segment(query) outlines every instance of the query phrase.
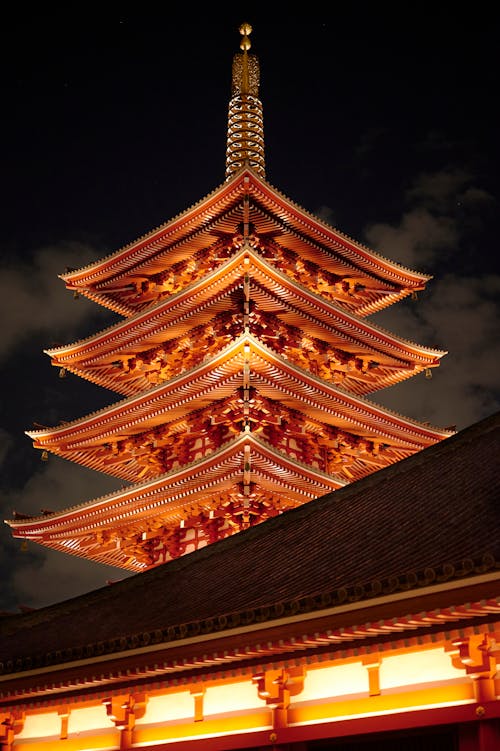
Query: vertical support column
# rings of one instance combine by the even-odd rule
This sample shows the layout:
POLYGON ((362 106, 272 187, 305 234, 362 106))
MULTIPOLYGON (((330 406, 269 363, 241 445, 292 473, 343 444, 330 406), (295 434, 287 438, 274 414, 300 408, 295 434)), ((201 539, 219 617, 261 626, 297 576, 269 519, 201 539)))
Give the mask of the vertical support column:
POLYGON ((0 713, 0 751, 12 751, 16 734, 22 730, 24 723, 24 713, 16 711, 11 712, 0 713))
POLYGON ((500 748, 500 720, 495 718, 490 720, 486 719, 482 719, 478 722, 464 724, 459 727, 458 751, 498 751, 500 748))
POLYGON ((252 681, 257 684, 258 696, 266 701, 267 705, 272 708, 272 714, 273 730, 270 736, 270 740, 273 744, 274 751, 280 751, 283 747, 278 744, 280 729, 287 727, 288 721, 288 710, 290 703, 290 698, 302 692, 304 685, 305 669, 302 665, 294 667, 267 670, 252 677, 252 681))
POLYGON ((147 700, 145 695, 141 694, 134 695, 130 694, 122 694, 113 696, 102 701, 106 708, 107 715, 115 725, 120 732, 120 751, 124 751, 130 747, 132 743, 132 733, 135 726, 135 721, 144 715, 147 700))
POLYGON ((205 692, 205 688, 191 688, 190 692, 194 699, 194 721, 197 722, 203 721, 204 717, 203 710, 203 701, 205 692))
MULTIPOLYGON (((246 343, 244 347, 243 382, 243 404, 244 428, 245 432, 250 432, 251 428, 250 418, 250 345, 246 343)), ((251 460, 250 445, 245 445, 244 450, 243 489, 243 505, 244 511, 242 519, 242 527, 245 528, 250 525, 250 517, 249 510, 250 506, 251 460)), ((245 334, 249 333, 250 299, 250 280, 248 270, 249 262, 249 258, 245 257, 245 264, 243 312, 245 334)), ((248 205, 248 197, 246 196, 244 200, 244 242, 247 242, 249 229, 248 216, 249 212, 248 205)))
POLYGON ((381 662, 378 655, 370 655, 370 656, 363 658, 363 665, 367 668, 368 676, 368 682, 369 696, 375 696, 380 695, 380 668, 381 662))
POLYGON ((60 740, 67 740, 68 736, 68 723, 70 711, 68 706, 59 707, 58 714, 61 720, 60 735, 60 740))
POLYGON ((448 649, 451 653, 452 663, 456 668, 465 668, 466 674, 473 680, 474 694, 477 702, 486 702, 495 700, 495 691, 494 678, 497 669, 491 641, 487 634, 474 634, 462 639, 455 640, 448 649))

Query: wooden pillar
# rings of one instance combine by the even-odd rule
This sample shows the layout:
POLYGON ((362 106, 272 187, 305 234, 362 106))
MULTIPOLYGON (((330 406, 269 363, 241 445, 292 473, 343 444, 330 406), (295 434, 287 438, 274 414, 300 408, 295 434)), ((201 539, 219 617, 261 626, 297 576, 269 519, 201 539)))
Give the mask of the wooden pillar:
POLYGON ((14 740, 14 736, 22 730, 24 722, 24 713, 16 711, 15 712, 0 713, 0 751, 12 751, 14 740))
POLYGON ((258 696, 266 701, 267 706, 272 709, 272 721, 273 729, 270 735, 271 751, 289 751, 294 746, 280 744, 280 731, 288 726, 288 710, 290 703, 290 698, 301 693, 304 687, 305 669, 302 665, 287 668, 269 669, 252 677, 252 681, 257 684, 258 696))
POLYGON ((379 655, 376 654, 363 658, 362 663, 366 667, 368 674, 368 682, 369 696, 375 696, 380 695, 380 671, 381 661, 379 655))
POLYGON ((459 738, 458 751, 499 751, 500 747, 500 719, 484 719, 476 723, 468 723, 459 726, 459 738))
POLYGON ((105 707, 108 716, 115 726, 120 732, 120 751, 124 751, 132 746, 132 735, 135 725, 135 720, 140 718, 144 715, 147 699, 145 695, 141 694, 123 694, 121 695, 115 695, 102 701, 105 707))
POLYGON ((194 721, 197 722, 203 721, 204 717, 203 712, 203 704, 205 689, 191 688, 190 692, 194 699, 194 721))
POLYGON ((475 698, 478 703, 495 700, 495 691, 494 678, 497 672, 496 659, 496 650, 488 634, 475 634, 453 641, 447 649, 450 653, 454 667, 465 670, 467 675, 472 678, 475 698))

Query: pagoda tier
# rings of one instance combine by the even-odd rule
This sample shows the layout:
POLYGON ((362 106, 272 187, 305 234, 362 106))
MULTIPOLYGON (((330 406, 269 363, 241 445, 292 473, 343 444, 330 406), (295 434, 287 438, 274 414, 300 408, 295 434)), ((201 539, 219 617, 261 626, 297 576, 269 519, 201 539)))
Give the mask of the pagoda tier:
POLYGON ((198 365, 157 386, 72 423, 29 433, 38 448, 131 482, 140 479, 144 482, 92 502, 34 519, 20 519, 10 522, 15 535, 101 562, 139 571, 245 528, 380 469, 448 436, 450 434, 391 413, 293 364, 247 332, 198 365))
POLYGON ((131 316, 183 289, 225 262, 246 234, 262 256, 291 279, 360 317, 379 311, 424 288, 430 277, 405 268, 385 258, 333 228, 290 200, 249 167, 245 167, 205 198, 175 218, 99 262, 61 275, 68 289, 85 296, 124 316, 131 316))
MULTIPOLYGON (((137 477, 167 469, 170 463, 180 463, 181 446, 197 442, 193 439, 203 433, 208 454, 235 433, 244 432, 248 424, 252 432, 270 431, 268 439, 286 452, 288 433, 308 443, 337 440, 337 433, 346 432, 357 466, 354 477, 358 479, 373 470, 373 458, 360 448, 369 444, 372 453, 383 444, 385 458, 378 457, 374 464, 384 466, 437 441, 451 433, 401 417, 343 389, 281 356, 250 334, 243 333, 215 354, 170 380, 77 421, 49 429, 28 432, 37 448, 55 453, 78 463, 133 481, 137 477), (152 457, 163 456, 159 463, 152 457)), ((193 461, 197 456, 189 454, 185 461, 193 461)))
MULTIPOLYGON (((192 367, 247 329, 276 351, 307 370, 312 370, 356 394, 366 394, 393 384, 437 365, 444 352, 419 346, 390 334, 347 311, 329 297, 330 288, 317 284, 317 271, 314 280, 302 274, 302 282, 293 278, 294 264, 276 266, 274 257, 266 258, 270 247, 253 235, 242 244, 240 235, 233 236, 232 243, 226 246, 227 260, 214 268, 200 257, 199 264, 207 267, 205 276, 182 274, 186 281, 182 288, 124 321, 81 342, 47 351, 54 365, 119 393, 130 395, 150 387, 192 367), (244 284, 250 285, 250 313, 245 319, 244 308, 244 284)), ((174 276, 171 265, 162 275, 174 276)))
POLYGON ((370 323, 366 317, 424 288, 429 278, 386 259, 319 220, 273 188, 264 176, 262 114, 258 105, 258 64, 249 55, 248 25, 243 25, 242 53, 233 66, 233 97, 230 104, 225 184, 179 216, 99 262, 62 275, 67 287, 120 314, 124 320, 82 341, 47 351, 54 365, 126 397, 104 409, 60 426, 28 432, 36 448, 131 483, 128 487, 104 497, 38 517, 19 516, 8 522, 15 536, 96 561, 140 572, 268 519, 403 459, 453 434, 394 413, 368 400, 366 396, 438 365, 445 352, 409 342, 370 323))

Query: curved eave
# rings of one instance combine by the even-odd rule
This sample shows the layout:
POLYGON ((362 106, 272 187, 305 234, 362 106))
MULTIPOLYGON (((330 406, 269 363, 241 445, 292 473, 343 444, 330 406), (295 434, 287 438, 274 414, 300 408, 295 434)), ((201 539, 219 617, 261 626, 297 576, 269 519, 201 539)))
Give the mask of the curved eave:
MULTIPOLYGON (((182 334, 193 326, 192 318, 196 315, 196 324, 207 322, 223 303, 223 299, 238 287, 244 274, 249 272, 262 289, 254 291, 255 296, 265 296, 264 289, 268 291, 280 305, 286 304, 288 308, 285 320, 297 326, 315 327, 318 337, 339 337, 356 350, 365 348, 367 353, 375 351, 398 360, 402 369, 409 363, 416 362, 422 368, 435 366, 446 352, 418 345, 388 332, 328 301, 292 280, 256 253, 246 248, 210 274, 164 301, 77 343, 45 351, 55 360, 54 364, 100 385, 125 394, 135 393, 138 388, 150 388, 147 379, 131 387, 126 383, 122 383, 112 367, 103 370, 102 360, 132 350, 139 351, 166 339, 159 334, 168 332, 171 338, 182 334), (243 262, 245 257, 249 259, 247 267, 243 262)), ((414 374, 402 372, 400 378, 395 373, 388 378, 382 380, 371 391, 390 385, 414 374)))
POLYGON ((430 277, 404 267, 380 255, 326 224, 289 199, 249 168, 244 168, 197 203, 174 218, 98 262, 61 275, 67 286, 74 289, 90 287, 112 277, 123 276, 144 263, 188 235, 205 226, 221 213, 227 211, 235 200, 242 195, 251 195, 273 215, 278 216, 285 226, 302 235, 371 275, 375 275, 414 290, 425 286, 430 277))
POLYGON ((383 277, 395 283, 411 289, 425 285, 432 277, 410 269, 388 259, 337 230, 304 209, 268 183, 253 172, 249 171, 253 179, 254 188, 252 195, 260 197, 265 201, 266 208, 281 217, 285 224, 291 225, 296 231, 309 237, 312 241, 345 258, 356 267, 364 270, 368 273, 383 277))
MULTIPOLYGON (((380 582, 381 594, 374 592, 374 582, 365 582, 355 587, 324 591, 307 597, 284 600, 229 613, 218 619, 211 617, 157 629, 152 643, 151 630, 133 633, 125 632, 127 638, 93 641, 85 646, 85 658, 80 644, 66 650, 54 660, 54 652, 46 653, 37 645, 12 655, 10 670, 4 668, 3 685, 0 694, 4 711, 9 713, 16 709, 21 700, 46 711, 59 711, 62 696, 80 695, 83 687, 96 691, 117 692, 130 691, 130 684, 143 683, 146 673, 153 689, 157 681, 169 678, 177 685, 199 684, 201 692, 206 678, 202 668, 215 670, 215 678, 227 676, 248 678, 248 658, 255 658, 262 665, 288 669, 292 658, 295 666, 325 662, 325 649, 329 658, 359 658, 363 651, 383 656, 394 652, 395 645, 410 649, 450 641, 450 633, 484 634, 485 629, 498 644, 500 629, 500 596, 481 598, 485 586, 494 584, 496 577, 477 573, 462 579, 458 588, 455 574, 451 582, 443 567, 434 572, 440 583, 426 586, 421 583, 423 576, 399 577, 380 582), (37 658, 52 669, 38 672, 34 681, 32 666, 37 658), (162 654, 162 659, 152 662, 151 653, 162 654), (228 649, 230 639, 237 636, 236 645, 228 649), (444 602, 445 607, 435 608, 435 601, 444 602), (453 605, 448 605, 450 590, 453 594, 453 605)), ((463 706, 457 706, 452 721, 448 712, 448 722, 463 722, 463 706)), ((72 612, 77 614, 78 600, 72 612)), ((493 714, 490 701, 488 713, 493 714)))
POLYGON ((280 398, 293 408, 307 411, 325 423, 340 424, 356 433, 381 436, 388 440, 414 444, 415 448, 426 446, 450 436, 452 432, 429 426, 399 415, 365 399, 346 392, 297 367, 265 346, 251 335, 243 335, 211 358, 190 371, 186 371, 173 379, 136 396, 128 398, 73 422, 50 429, 26 432, 40 448, 55 446, 62 443, 92 440, 95 436, 115 435, 125 431, 135 432, 165 421, 166 410, 169 420, 206 405, 218 398, 230 396, 234 391, 236 382, 240 385, 245 353, 245 345, 249 345, 252 359, 252 378, 258 378, 260 388, 272 398, 280 398))
POLYGON ((75 537, 97 528, 111 528, 140 520, 146 520, 158 517, 167 509, 169 518, 180 522, 182 509, 195 500, 199 501, 213 493, 229 486, 243 477, 243 465, 247 460, 246 447, 250 447, 253 481, 266 485, 272 493, 285 490, 304 502, 346 485, 344 480, 326 474, 320 470, 292 459, 278 451, 255 435, 250 433, 243 434, 206 457, 145 482, 135 484, 93 500, 45 516, 20 520, 5 520, 17 537, 27 537, 41 541, 65 537, 70 533, 75 537))

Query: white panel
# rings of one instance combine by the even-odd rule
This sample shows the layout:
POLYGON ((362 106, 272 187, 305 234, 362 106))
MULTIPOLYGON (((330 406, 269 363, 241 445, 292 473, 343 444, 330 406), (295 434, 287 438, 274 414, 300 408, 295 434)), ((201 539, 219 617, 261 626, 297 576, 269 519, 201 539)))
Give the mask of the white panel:
POLYGON ((16 739, 37 738, 41 738, 49 736, 57 736, 59 739, 61 728, 61 719, 57 712, 48 712, 39 714, 27 714, 22 731, 15 735, 16 739))
POLYGON ((291 699, 294 702, 298 702, 363 693, 368 694, 368 676, 367 669, 359 662, 329 667, 308 669, 305 679, 303 692, 291 699))
POLYGON ((265 707, 265 702, 258 697, 257 686, 250 681, 246 681, 207 688, 203 702, 203 713, 205 717, 212 714, 219 714, 225 712, 238 711, 265 707))
POLYGON ((441 648, 420 651, 382 658, 380 670, 380 686, 382 690, 399 686, 406 686, 424 683, 428 683, 459 678, 463 675, 463 671, 458 670, 452 666, 450 655, 441 648))
POLYGON ((146 706, 146 710, 144 716, 136 721, 137 725, 158 723, 186 718, 192 720, 194 717, 194 698, 189 691, 181 691, 183 692, 169 693, 164 695, 149 697, 146 706))
POLYGON ((93 730, 114 728, 113 722, 107 715, 105 706, 101 704, 96 706, 76 709, 71 709, 68 720, 68 735, 72 735, 93 730))

